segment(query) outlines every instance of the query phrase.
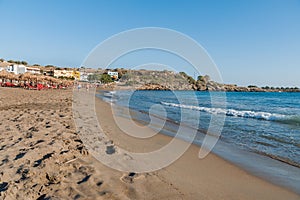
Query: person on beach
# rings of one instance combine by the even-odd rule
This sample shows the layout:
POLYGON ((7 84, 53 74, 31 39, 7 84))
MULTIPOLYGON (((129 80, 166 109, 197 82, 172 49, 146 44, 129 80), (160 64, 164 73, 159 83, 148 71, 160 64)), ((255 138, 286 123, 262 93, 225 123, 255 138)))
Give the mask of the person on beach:
POLYGON ((86 84, 86 91, 89 92, 89 84, 86 84))

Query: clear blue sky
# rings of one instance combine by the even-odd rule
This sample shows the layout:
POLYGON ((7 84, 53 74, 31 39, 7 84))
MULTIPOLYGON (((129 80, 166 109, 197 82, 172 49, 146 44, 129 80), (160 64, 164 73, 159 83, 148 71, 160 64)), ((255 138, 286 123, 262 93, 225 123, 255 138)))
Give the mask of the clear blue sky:
POLYGON ((224 82, 242 85, 256 84, 262 86, 266 85, 281 86, 300 86, 300 0, 229 0, 217 1, 213 0, 199 1, 125 0, 85 1, 67 0, 63 1, 59 0, 40 1, 24 0, 0 0, 0 57, 5 59, 26 60, 31 64, 38 63, 43 65, 52 64, 64 67, 65 66, 78 67, 91 50, 102 41, 112 35, 129 29, 143 27, 161 27, 173 29, 188 35, 194 39, 206 49, 218 66, 223 78, 224 82))

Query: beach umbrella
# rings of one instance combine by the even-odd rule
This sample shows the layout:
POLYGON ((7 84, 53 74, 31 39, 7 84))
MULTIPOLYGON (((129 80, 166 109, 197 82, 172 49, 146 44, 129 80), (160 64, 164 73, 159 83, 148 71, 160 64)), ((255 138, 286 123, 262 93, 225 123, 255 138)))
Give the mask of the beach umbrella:
POLYGON ((44 82, 45 81, 45 77, 42 75, 38 75, 40 76, 36 76, 37 82, 44 82))
POLYGON ((10 79, 11 83, 13 80, 18 80, 19 76, 13 73, 8 73, 7 79, 10 79))
POLYGON ((58 79, 55 78, 50 76, 44 76, 44 80, 45 80, 51 83, 50 84, 50 85, 54 85, 54 84, 58 83, 58 79))
POLYGON ((51 82, 52 81, 52 77, 48 76, 43 77, 46 79, 44 80, 51 82))
POLYGON ((28 81, 30 79, 31 73, 27 72, 23 74, 22 73, 19 77, 19 80, 24 81, 28 81))
POLYGON ((2 70, 0 73, 0 78, 7 78, 9 74, 10 73, 5 70, 2 70))
POLYGON ((28 77, 28 81, 29 81, 36 84, 37 82, 37 76, 33 74, 30 74, 28 77))
POLYGON ((8 79, 9 74, 10 73, 5 70, 2 70, 0 73, 0 78, 2 79, 2 83, 6 80, 4 79, 8 79))
POLYGON ((56 83, 60 82, 59 81, 59 80, 53 77, 51 77, 51 82, 56 83))
POLYGON ((31 81, 37 81, 37 76, 33 74, 31 74, 29 78, 31 81))

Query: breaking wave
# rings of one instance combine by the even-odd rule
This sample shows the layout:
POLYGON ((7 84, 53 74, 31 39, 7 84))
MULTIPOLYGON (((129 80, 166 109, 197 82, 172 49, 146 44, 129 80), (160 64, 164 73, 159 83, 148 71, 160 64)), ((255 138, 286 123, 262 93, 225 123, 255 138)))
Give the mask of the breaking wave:
POLYGON ((173 107, 195 110, 204 112, 212 114, 222 114, 228 116, 239 117, 246 118, 250 118, 262 120, 272 121, 276 121, 284 123, 300 125, 300 116, 292 116, 280 114, 264 112, 248 111, 236 110, 232 109, 214 108, 204 107, 189 105, 180 104, 164 102, 161 102, 162 105, 173 107))

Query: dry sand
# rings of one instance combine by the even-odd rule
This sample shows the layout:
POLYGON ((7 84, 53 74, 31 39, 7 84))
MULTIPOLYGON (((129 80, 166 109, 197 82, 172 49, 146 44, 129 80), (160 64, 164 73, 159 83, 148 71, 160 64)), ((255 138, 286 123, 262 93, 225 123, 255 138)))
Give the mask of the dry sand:
MULTIPOLYGON (((170 166, 156 172, 131 175, 114 170, 105 166, 93 158, 85 148, 76 131, 72 116, 72 91, 67 90, 37 91, 32 91, 20 89, 0 88, 0 199, 106 199, 244 199, 300 199, 299 196, 285 189, 271 184, 253 176, 212 154, 200 161, 197 156, 199 148, 192 145, 184 155, 170 166)), ((101 126, 106 134, 114 141, 114 145, 118 145, 133 151, 142 149, 146 151, 159 148, 172 139, 163 135, 157 135, 147 142, 130 138, 124 134, 114 123, 109 105, 96 99, 97 113, 101 126)))

